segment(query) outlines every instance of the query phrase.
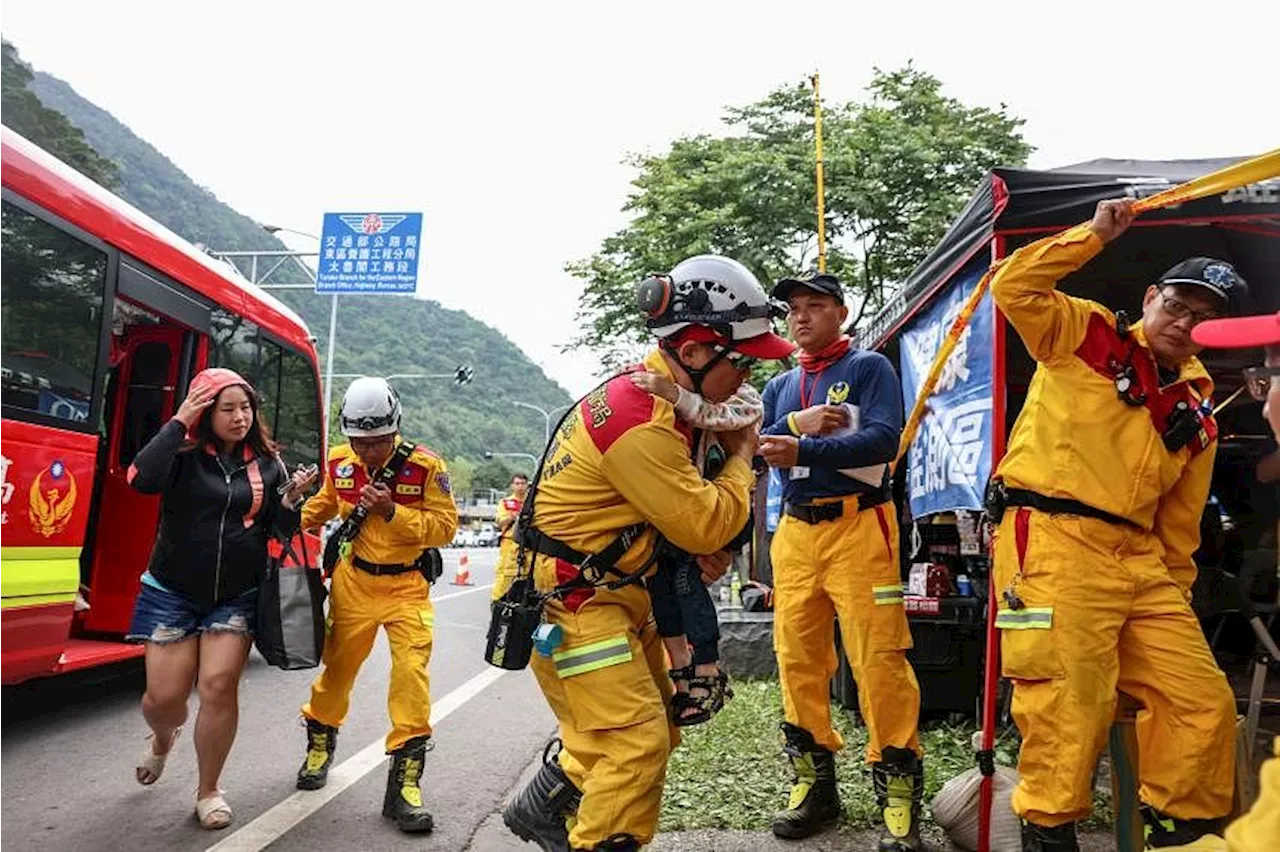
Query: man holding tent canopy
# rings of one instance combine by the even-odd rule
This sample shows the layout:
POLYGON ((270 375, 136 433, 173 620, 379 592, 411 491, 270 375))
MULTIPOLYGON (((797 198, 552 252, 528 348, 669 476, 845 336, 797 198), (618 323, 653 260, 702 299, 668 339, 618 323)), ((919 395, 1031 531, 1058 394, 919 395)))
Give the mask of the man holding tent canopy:
POLYGON ((1075 823, 1091 810, 1091 774, 1106 737, 1119 689, 1139 699, 1144 707, 1138 718, 1141 791, 1148 848, 1197 849, 1217 838, 1218 821, 1230 812, 1234 769, 1234 697, 1204 638, 1189 603, 1199 522, 1208 493, 1217 437, 1210 399, 1213 387, 1190 333, 1200 321, 1222 317, 1242 303, 1247 287, 1229 263, 1211 258, 1192 258, 1173 267, 1145 291, 1141 318, 1134 324, 1096 303, 1067 296, 1056 289, 1057 281, 1080 268, 1129 227, 1135 212, 1131 201, 1103 201, 1091 222, 1028 245, 1001 263, 990 282, 995 300, 1039 364, 1004 458, 989 489, 988 512, 999 525, 994 560, 1004 675, 1014 681, 1013 713, 1023 738, 1014 808, 1024 820, 1024 850, 1077 850, 1075 823))

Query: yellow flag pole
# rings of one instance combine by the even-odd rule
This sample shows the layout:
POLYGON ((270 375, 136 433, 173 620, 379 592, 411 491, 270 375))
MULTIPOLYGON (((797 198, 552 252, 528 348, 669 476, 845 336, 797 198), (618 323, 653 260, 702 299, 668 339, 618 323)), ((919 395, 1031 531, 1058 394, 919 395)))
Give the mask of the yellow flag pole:
POLYGON ((818 246, 817 268, 819 273, 824 273, 826 269, 825 210, 824 185, 824 173, 821 102, 819 87, 819 75, 816 71, 809 79, 813 85, 816 157, 817 236, 818 246))
MULTIPOLYGON (((1270 152, 1209 174, 1136 202, 1134 206, 1135 213, 1146 212, 1226 192, 1239 187, 1280 176, 1280 148, 1270 152)), ((909 449, 925 413, 927 404, 962 333, 987 290, 996 269, 994 265, 981 279, 953 322, 918 393, 917 398, 904 426, 895 465, 909 449)))

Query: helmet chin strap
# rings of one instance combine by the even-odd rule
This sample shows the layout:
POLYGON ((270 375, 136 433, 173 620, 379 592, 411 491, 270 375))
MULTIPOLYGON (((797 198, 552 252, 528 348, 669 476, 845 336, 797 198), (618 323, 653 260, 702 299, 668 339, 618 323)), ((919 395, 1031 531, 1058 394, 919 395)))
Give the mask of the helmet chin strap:
POLYGON ((701 368, 694 368, 682 360, 677 349, 664 339, 660 343, 660 347, 672 357, 688 375, 693 385, 692 391, 702 397, 702 383, 707 374, 721 361, 727 358, 729 350, 726 348, 722 348, 714 354, 712 358, 701 368))

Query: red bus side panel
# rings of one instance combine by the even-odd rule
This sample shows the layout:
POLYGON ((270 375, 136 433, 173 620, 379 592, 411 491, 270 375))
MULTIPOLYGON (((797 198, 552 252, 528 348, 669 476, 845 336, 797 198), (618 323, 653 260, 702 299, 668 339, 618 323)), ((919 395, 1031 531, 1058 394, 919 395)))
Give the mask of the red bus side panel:
POLYGON ((0 679, 8 684, 52 672, 67 644, 73 616, 73 602, 79 582, 79 562, 93 491, 97 437, 14 421, 5 421, 0 449, 3 513, 0 519, 0 648, 0 679))

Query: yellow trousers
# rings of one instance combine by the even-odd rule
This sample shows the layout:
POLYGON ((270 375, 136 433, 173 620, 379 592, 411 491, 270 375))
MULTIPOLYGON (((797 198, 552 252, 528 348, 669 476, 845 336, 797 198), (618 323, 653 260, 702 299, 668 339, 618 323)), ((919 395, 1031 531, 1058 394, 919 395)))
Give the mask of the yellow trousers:
POLYGON ((1274 757, 1266 761, 1261 768, 1259 794, 1257 799, 1249 811, 1229 826, 1226 833, 1226 841, 1229 852, 1265 852, 1280 846, 1280 736, 1273 740, 1274 757))
POLYGON ((858 687, 859 705, 869 733, 866 760, 878 763, 884 745, 919 751, 917 732, 920 697, 918 682, 904 652, 912 646, 905 612, 898 556, 898 523, 892 503, 857 511, 856 498, 845 498, 842 517, 812 525, 784 513, 770 547, 774 578, 774 644, 778 661, 786 721, 810 732, 821 747, 836 751, 844 742, 831 725, 830 682, 838 667, 834 638, 834 618, 839 618, 843 645, 858 687))
POLYGON ((1001 592, 1012 585, 1025 607, 1013 611, 1001 600, 996 625, 1001 628, 1003 674, 1014 681, 1013 714, 1023 738, 1019 763, 1020 781, 1011 799, 1018 815, 1037 824, 1053 826, 1087 817, 1091 807, 1091 778, 1112 721, 1119 689, 1143 704, 1136 720, 1141 800, 1169 816, 1182 819, 1223 817, 1231 810, 1235 751, 1235 707, 1233 693, 1210 651, 1187 597, 1163 564, 1163 548, 1152 534, 1094 519, 1046 514, 1024 508, 1008 510, 999 528, 995 554, 996 589, 1001 592))
POLYGON ((495 601, 504 595, 514 581, 517 569, 516 556, 517 546, 514 540, 505 537, 500 541, 499 556, 495 571, 495 579, 490 598, 495 601))
MULTIPOLYGON (((549 601, 545 619, 563 628, 563 641, 550 658, 534 653, 532 667, 540 687, 558 721, 563 747, 559 758, 561 766, 583 795, 570 835, 570 847, 591 849, 615 833, 631 834, 642 844, 649 842, 655 833, 668 758, 680 737, 670 722, 669 706, 672 692, 663 649, 652 618, 647 590, 641 585, 630 585, 616 591, 598 590, 574 612, 575 602, 549 601)), ((556 561, 540 556, 536 569, 538 588, 547 589, 555 584, 556 561)))
POLYGON ((431 734, 428 665, 433 642, 433 612, 427 580, 417 570, 389 576, 376 576, 360 570, 342 560, 333 574, 329 602, 329 626, 322 660, 323 670, 313 683, 309 702, 302 707, 303 715, 325 725, 340 727, 346 719, 352 687, 362 664, 371 651, 379 625, 386 629, 392 661, 387 707, 393 728, 386 738, 387 752, 394 751, 411 739, 431 734))

